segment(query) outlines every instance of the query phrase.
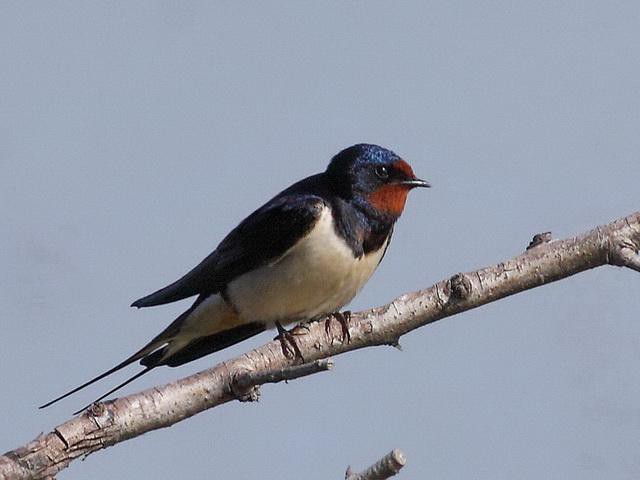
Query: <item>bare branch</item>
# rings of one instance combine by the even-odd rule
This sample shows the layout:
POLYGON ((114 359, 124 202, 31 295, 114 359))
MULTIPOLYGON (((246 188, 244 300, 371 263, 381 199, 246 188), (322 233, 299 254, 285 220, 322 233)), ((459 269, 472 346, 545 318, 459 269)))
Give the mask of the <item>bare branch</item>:
MULTIPOLYGON (((329 320, 309 324, 306 334, 296 336, 297 344, 304 358, 313 361, 362 348, 381 345, 397 345, 401 336, 419 327, 502 298, 603 265, 617 265, 640 271, 640 211, 576 237, 539 244, 514 258, 476 271, 457 274, 424 290, 403 295, 387 305, 350 315, 349 336, 345 336, 339 322, 329 320)), ((249 372, 258 377, 264 372, 271 372, 293 366, 296 361, 285 356, 279 341, 273 341, 250 352, 178 381, 111 401, 94 405, 81 415, 68 421, 24 446, 0 456, 0 480, 52 477, 75 459, 153 430, 166 427, 205 410, 238 398, 237 372, 249 372)))
POLYGON ((345 476, 345 480, 385 480, 397 474, 406 465, 406 456, 400 449, 395 449, 362 472, 355 474, 351 472, 351 467, 348 467, 345 476))

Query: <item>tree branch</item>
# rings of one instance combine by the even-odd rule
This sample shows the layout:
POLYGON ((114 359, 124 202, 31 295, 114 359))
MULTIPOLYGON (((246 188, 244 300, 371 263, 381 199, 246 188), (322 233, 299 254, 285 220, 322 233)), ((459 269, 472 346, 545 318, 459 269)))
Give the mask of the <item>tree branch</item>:
MULTIPOLYGON (((314 322, 308 325, 306 334, 296 336, 298 348, 308 362, 362 348, 380 345, 397 345, 401 336, 419 327, 502 298, 603 265, 617 265, 640 271, 640 211, 631 215, 573 238, 562 240, 537 242, 521 255, 493 266, 466 273, 459 273, 424 290, 403 295, 386 305, 351 315, 349 322, 350 341, 345 340, 340 323, 329 317, 323 322, 314 322)), ((64 423, 26 445, 0 457, 0 480, 35 478, 51 478, 75 459, 150 431, 169 426, 205 410, 242 397, 238 395, 237 372, 253 372, 259 377, 265 372, 273 372, 296 364, 296 360, 285 356, 279 341, 272 341, 263 346, 204 371, 169 384, 104 403, 94 404, 87 412, 64 423)))
POLYGON ((348 467, 345 475, 345 480, 385 480, 397 474, 406 465, 406 456, 400 449, 395 449, 383 457, 374 464, 361 473, 353 474, 350 467, 348 467))

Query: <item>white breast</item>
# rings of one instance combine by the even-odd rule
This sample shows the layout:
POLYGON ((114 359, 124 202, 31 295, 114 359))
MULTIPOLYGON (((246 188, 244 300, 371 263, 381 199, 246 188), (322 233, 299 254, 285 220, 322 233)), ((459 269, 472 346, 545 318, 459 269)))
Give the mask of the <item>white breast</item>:
POLYGON ((356 259, 345 241, 336 234, 329 208, 326 206, 313 229, 300 241, 281 257, 271 264, 240 276, 228 285, 226 293, 244 321, 259 321, 270 323, 277 321, 290 322, 313 318, 320 315, 336 311, 348 303, 364 285, 376 268, 386 248, 386 243, 378 250, 356 259))

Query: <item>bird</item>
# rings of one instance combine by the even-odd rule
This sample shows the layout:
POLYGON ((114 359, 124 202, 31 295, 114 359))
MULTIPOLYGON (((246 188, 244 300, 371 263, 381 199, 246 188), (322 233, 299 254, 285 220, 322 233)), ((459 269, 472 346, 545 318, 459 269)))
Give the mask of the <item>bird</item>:
POLYGON ((344 149, 335 155, 324 172, 310 176, 288 187, 252 213, 234 228, 207 257, 175 282, 133 302, 132 307, 153 307, 195 297, 195 302, 142 348, 109 370, 41 406, 45 408, 139 360, 143 369, 96 400, 100 401, 158 366, 176 367, 231 346, 276 326, 282 341, 288 332, 282 325, 315 320, 336 313, 353 299, 369 279, 386 253, 396 222, 402 214, 409 191, 417 187, 431 187, 428 182, 417 177, 408 163, 391 150, 372 144, 360 143, 344 149))

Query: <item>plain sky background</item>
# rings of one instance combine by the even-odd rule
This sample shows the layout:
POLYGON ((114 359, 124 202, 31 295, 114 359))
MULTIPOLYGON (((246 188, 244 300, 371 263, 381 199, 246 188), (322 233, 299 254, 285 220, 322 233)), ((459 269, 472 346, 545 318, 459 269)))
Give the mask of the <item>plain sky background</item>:
MULTIPOLYGON (((355 310, 379 305, 456 273, 496 263, 522 252, 534 233, 551 230, 557 238, 570 236, 638 210, 640 202, 640 4, 636 1, 444 2, 0 2, 0 297, 2 330, 0 350, 0 452, 17 447, 68 418, 70 413, 135 371, 135 367, 43 412, 35 407, 122 360, 168 324, 188 303, 135 311, 129 302, 170 282, 201 260, 244 216, 293 181, 323 170, 333 153, 361 141, 382 144, 402 155, 435 188, 413 192, 382 266, 350 307, 355 310)), ((637 479, 640 475, 640 276, 609 266, 521 294, 412 332, 401 340, 404 351, 379 347, 337 357, 335 371, 264 389, 259 404, 229 404, 75 462, 60 478, 240 478, 317 479, 342 478, 348 464, 359 470, 393 448, 403 448, 409 459, 401 478, 474 479, 637 479)), ((129 393, 186 376, 273 338, 270 331, 237 347, 177 369, 160 368, 123 391, 129 393)))

